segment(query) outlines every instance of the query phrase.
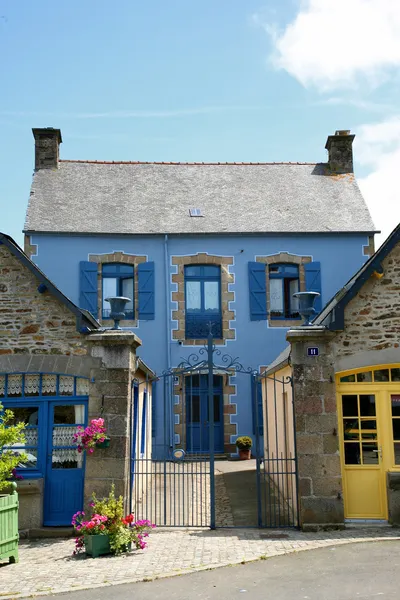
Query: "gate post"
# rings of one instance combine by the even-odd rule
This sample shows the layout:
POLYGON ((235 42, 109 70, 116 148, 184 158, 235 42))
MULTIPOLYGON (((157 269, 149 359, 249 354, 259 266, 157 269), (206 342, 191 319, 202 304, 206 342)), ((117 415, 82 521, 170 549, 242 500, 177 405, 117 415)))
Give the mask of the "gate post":
POLYGON ((213 338, 210 326, 210 331, 208 335, 207 349, 208 353, 208 395, 209 417, 209 441, 210 463, 210 529, 216 529, 215 484, 215 461, 214 452, 215 448, 214 423, 214 405, 213 382, 213 338))
POLYGON ((293 382, 293 395, 298 473, 298 503, 299 523, 303 530, 314 530, 331 527, 338 528, 344 527, 344 515, 338 433, 338 426, 333 348, 330 342, 336 334, 318 326, 303 326, 287 331, 287 339, 291 344, 291 359, 293 382))
POLYGON ((130 496, 130 426, 132 399, 131 388, 136 369, 136 348, 141 345, 141 341, 133 332, 107 330, 101 333, 95 333, 88 336, 87 341, 92 356, 101 359, 100 367, 91 369, 90 377, 88 415, 89 419, 103 416, 110 440, 110 447, 105 450, 97 449, 93 455, 87 455, 84 491, 84 499, 86 508, 93 491, 100 497, 107 496, 110 490, 111 485, 114 481, 116 496, 123 495, 125 511, 131 510, 128 505, 130 496))

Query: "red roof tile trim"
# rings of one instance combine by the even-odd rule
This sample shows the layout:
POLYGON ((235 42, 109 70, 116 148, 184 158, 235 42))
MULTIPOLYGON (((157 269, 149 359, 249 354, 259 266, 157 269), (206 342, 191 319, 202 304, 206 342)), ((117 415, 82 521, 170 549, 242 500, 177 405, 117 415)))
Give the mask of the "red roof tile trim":
POLYGON ((71 163, 102 164, 119 164, 142 165, 171 165, 194 166, 252 166, 275 165, 290 165, 294 166, 299 165, 307 165, 314 166, 319 163, 303 162, 172 162, 134 161, 110 161, 88 160, 73 160, 63 159, 58 162, 71 163))

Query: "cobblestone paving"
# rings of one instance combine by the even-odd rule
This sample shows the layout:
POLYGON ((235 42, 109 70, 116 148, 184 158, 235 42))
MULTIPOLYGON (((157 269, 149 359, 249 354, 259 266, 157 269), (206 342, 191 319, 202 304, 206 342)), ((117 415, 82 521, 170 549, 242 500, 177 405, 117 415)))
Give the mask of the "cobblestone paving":
POLYGON ((392 528, 371 529, 310 533, 305 533, 294 530, 238 530, 228 529, 212 531, 203 529, 187 530, 160 529, 151 535, 148 548, 144 551, 137 551, 118 557, 87 558, 83 555, 72 558, 73 540, 58 540, 22 541, 20 545, 20 562, 16 564, 1 563, 0 574, 0 600, 51 594, 110 585, 147 580, 229 565, 305 550, 353 542, 385 540, 400 540, 400 531, 392 528))

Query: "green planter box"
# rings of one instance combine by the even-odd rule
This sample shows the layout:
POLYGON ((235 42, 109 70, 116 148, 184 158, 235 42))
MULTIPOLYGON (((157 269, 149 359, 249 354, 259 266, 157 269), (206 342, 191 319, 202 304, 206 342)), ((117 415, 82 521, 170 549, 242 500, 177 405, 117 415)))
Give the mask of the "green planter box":
POLYGON ((19 504, 18 499, 18 495, 16 491, 16 484, 13 482, 13 493, 5 495, 0 495, 0 561, 8 558, 10 563, 18 562, 18 543, 19 539, 18 528, 18 508, 19 504))
POLYGON ((111 552, 110 548, 109 539, 109 535, 90 535, 84 536, 85 549, 86 553, 94 558, 96 558, 101 555, 109 554, 111 552))
POLYGON ((106 438, 103 442, 96 442, 96 447, 99 448, 109 448, 110 444, 110 438, 106 438))

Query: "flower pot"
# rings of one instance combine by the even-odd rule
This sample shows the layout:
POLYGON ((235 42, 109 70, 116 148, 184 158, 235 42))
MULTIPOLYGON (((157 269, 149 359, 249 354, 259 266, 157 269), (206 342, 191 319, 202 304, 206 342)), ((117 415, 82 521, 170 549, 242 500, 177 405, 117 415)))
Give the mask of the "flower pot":
POLYGON ((110 438, 106 437, 108 438, 103 439, 105 440, 101 442, 96 442, 96 447, 99 448, 108 448, 110 445, 110 438))
POLYGON ((109 539, 109 535, 96 534, 98 535, 85 535, 84 538, 85 549, 86 553, 94 558, 103 555, 111 553, 109 539))
POLYGON ((242 460, 249 460, 251 457, 251 448, 246 448, 244 449, 239 449, 239 459, 242 460))
POLYGON ((10 563, 18 562, 18 542, 19 538, 18 529, 18 495, 16 491, 16 484, 12 483, 13 490, 11 494, 4 495, 0 495, 0 560, 8 558, 10 563))

